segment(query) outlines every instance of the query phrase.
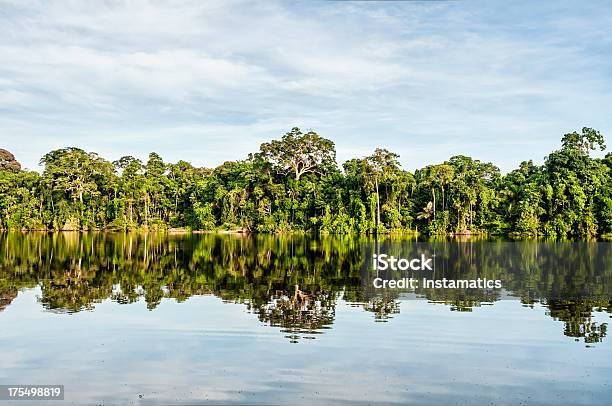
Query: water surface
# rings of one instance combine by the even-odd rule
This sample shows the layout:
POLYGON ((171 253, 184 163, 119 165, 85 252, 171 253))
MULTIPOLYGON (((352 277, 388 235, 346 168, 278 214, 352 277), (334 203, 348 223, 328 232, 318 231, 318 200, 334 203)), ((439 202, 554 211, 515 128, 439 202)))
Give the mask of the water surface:
POLYGON ((602 404, 612 397, 612 350, 606 330, 612 310, 611 243, 559 243, 482 241, 423 243, 396 238, 296 237, 210 235, 149 235, 89 233, 0 234, 0 382, 15 384, 65 384, 66 402, 94 404, 140 403, 149 404, 230 403, 273 404, 354 403, 420 404, 602 404), (377 276, 392 278, 407 276, 405 272, 375 273, 370 260, 372 253, 385 253, 408 258, 424 254, 435 257, 435 278, 473 279, 479 277, 503 280, 503 290, 376 290, 371 281, 377 276))

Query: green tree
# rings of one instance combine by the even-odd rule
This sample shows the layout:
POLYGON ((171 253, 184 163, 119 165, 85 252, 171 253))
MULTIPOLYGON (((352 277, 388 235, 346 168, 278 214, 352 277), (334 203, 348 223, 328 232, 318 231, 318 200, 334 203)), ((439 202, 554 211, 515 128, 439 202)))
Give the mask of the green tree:
POLYGON ((124 229, 129 228, 136 228, 137 213, 135 213, 135 207, 142 192, 143 192, 144 178, 143 174, 144 168, 142 161, 131 156, 123 156, 119 160, 112 162, 118 172, 120 172, 120 178, 118 184, 118 191, 119 197, 118 201, 123 209, 121 218, 117 217, 119 227, 124 229))
MULTIPOLYGON (((112 164, 94 153, 89 153, 77 148, 65 148, 50 152, 43 157, 40 162, 45 167, 42 182, 44 186, 48 186, 52 193, 51 199, 52 211, 56 211, 56 204, 67 198, 73 202, 72 207, 76 207, 78 218, 70 218, 77 223, 69 225, 65 227, 83 226, 86 222, 84 215, 86 209, 90 208, 95 221, 95 212, 100 202, 94 201, 107 191, 103 189, 113 181, 108 178, 115 176, 112 164), (85 199, 90 200, 87 208, 85 199)), ((69 215, 73 217, 74 213, 68 209, 69 215)), ((61 223, 56 223, 60 228, 64 228, 61 223)))
POLYGON ((584 126, 580 134, 575 131, 574 132, 565 134, 562 138, 562 145, 564 150, 576 150, 588 155, 590 151, 594 150, 598 147, 602 152, 606 148, 603 135, 598 131, 584 126))
POLYGON ((399 170, 399 155, 385 149, 377 148, 372 155, 365 158, 363 162, 366 176, 366 181, 374 186, 376 201, 376 227, 378 231, 381 226, 381 218, 380 213, 381 209, 380 188, 381 182, 388 180, 395 176, 399 170))
POLYGON ((305 134, 295 127, 281 139, 262 144, 259 153, 251 154, 244 160, 226 162, 212 169, 194 167, 186 161, 166 164, 160 155, 151 152, 146 163, 126 155, 112 164, 94 153, 75 148, 53 150, 40 159, 45 168, 41 176, 34 172, 21 171, 12 154, 0 149, 0 229, 135 229, 164 230, 168 228, 223 229, 257 232, 387 233, 417 228, 432 235, 468 234, 508 234, 518 237, 545 235, 552 238, 585 238, 612 236, 612 154, 597 159, 590 156, 591 151, 605 148, 603 134, 586 126, 582 131, 565 134, 561 140, 562 147, 548 155, 541 167, 528 160, 504 176, 494 164, 459 155, 439 164, 425 166, 412 173, 401 169, 397 155, 385 149, 377 149, 367 158, 346 160, 340 171, 335 162, 334 144, 311 131, 305 134))
POLYGON ((274 140, 269 143, 265 143, 261 144, 260 149, 261 155, 270 162, 282 173, 293 173, 297 181, 306 173, 315 173, 322 175, 332 168, 336 165, 335 161, 336 155, 334 143, 329 140, 319 136, 316 132, 310 131, 304 135, 299 128, 295 127, 292 130, 284 135, 281 140, 274 140))

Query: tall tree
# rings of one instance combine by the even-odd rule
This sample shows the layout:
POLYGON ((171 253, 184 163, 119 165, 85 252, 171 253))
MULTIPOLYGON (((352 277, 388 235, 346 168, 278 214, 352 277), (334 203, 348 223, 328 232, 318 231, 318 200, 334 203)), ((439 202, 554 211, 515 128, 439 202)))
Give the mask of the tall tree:
MULTIPOLYGON (((79 216, 78 221, 82 226, 84 221, 85 197, 99 197, 104 191, 104 184, 108 184, 108 178, 114 176, 114 170, 111 163, 100 157, 95 153, 88 153, 78 148, 65 148, 52 151, 44 156, 39 163, 45 166, 43 174, 43 184, 48 185, 53 192, 58 192, 60 198, 68 197, 76 204, 79 216)), ((92 204, 92 216, 95 216, 96 204, 92 204)))
POLYGON ((114 166, 121 173, 119 184, 119 194, 124 204, 127 204, 127 225, 124 221, 123 227, 132 229, 135 225, 134 206, 143 190, 144 184, 144 179, 143 175, 144 167, 141 161, 131 156, 125 156, 113 162, 114 166))
POLYGON ((600 158, 590 157, 591 151, 605 148, 603 134, 586 126, 581 131, 565 134, 561 140, 562 147, 547 156, 542 167, 526 161, 503 178, 495 165, 465 156, 455 156, 440 164, 426 166, 413 174, 400 169, 398 155, 380 148, 369 157, 345 161, 342 174, 336 166, 333 143, 312 132, 303 135, 296 127, 281 139, 262 144, 260 152, 240 161, 229 161, 213 169, 195 168, 185 161, 167 165, 158 154, 151 153, 146 164, 127 155, 112 164, 95 154, 74 147, 54 150, 42 158, 44 174, 19 170, 12 154, 0 150, 0 228, 23 229, 121 229, 182 227, 196 229, 239 229, 261 232, 313 231, 331 233, 371 233, 413 229, 414 225, 423 224, 425 233, 443 235, 454 233, 512 233, 518 236, 543 235, 559 238, 588 238, 612 234, 612 153, 600 158))
POLYGON ((335 147, 333 142, 320 136, 315 131, 309 131, 304 135, 299 128, 295 127, 292 130, 284 135, 281 140, 274 140, 269 143, 263 143, 260 147, 260 152, 263 157, 272 163, 281 173, 293 173, 297 181, 306 173, 316 173, 322 175, 326 173, 331 168, 336 166, 335 160, 336 156, 335 147))
POLYGON ((598 148, 602 151, 606 148, 603 135, 598 131, 588 127, 583 127, 581 133, 574 132, 565 134, 562 138, 562 145, 564 150, 577 150, 588 155, 589 152, 598 148))
POLYGON ((19 162, 15 158, 13 154, 7 150, 0 148, 0 170, 10 171, 13 172, 17 172, 21 170, 21 166, 19 162))
POLYGON ((380 209, 381 209, 380 196, 380 183, 384 180, 388 179, 399 171, 399 155, 389 151, 386 149, 377 148, 372 155, 366 157, 364 161, 366 172, 370 180, 374 185, 376 196, 376 225, 377 229, 381 226, 380 209))

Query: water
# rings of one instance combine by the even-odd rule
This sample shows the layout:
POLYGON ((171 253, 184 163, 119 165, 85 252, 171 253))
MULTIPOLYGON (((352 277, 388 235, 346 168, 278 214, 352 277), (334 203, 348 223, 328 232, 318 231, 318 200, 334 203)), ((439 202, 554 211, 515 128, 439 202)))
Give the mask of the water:
POLYGON ((341 237, 296 237, 212 235, 134 235, 94 233, 26 234, 0 234, 0 383, 15 384, 64 384, 66 403, 107 404, 227 403, 276 404, 348 403, 381 404, 602 404, 612 399, 612 347, 606 330, 612 310, 612 245, 608 243, 565 243, 478 241, 423 243, 398 238, 372 239, 341 237), (504 289, 451 289, 377 290, 371 285, 374 277, 398 278, 408 273, 372 271, 371 253, 385 253, 412 259, 422 253, 435 258, 434 278, 471 279, 482 277, 502 280, 504 289))

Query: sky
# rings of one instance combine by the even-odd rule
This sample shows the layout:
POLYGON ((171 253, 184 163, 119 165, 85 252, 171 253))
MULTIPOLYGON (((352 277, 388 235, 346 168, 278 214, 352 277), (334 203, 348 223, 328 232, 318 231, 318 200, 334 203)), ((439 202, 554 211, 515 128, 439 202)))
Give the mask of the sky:
POLYGON ((350 158, 366 156, 379 146, 398 153, 403 169, 412 170, 461 154, 497 164, 505 173, 529 158, 540 164, 550 151, 559 148, 561 135, 589 125, 607 135, 612 132, 612 11, 606 2, 348 1, 209 1, 0 1, 0 147, 12 151, 24 167, 40 171, 39 158, 52 149, 73 146, 96 152, 111 161, 128 154, 145 160, 150 151, 158 152, 168 163, 183 159, 197 166, 213 167, 228 160, 244 159, 263 142, 278 138, 295 126, 314 131, 335 142, 339 164, 350 158))

